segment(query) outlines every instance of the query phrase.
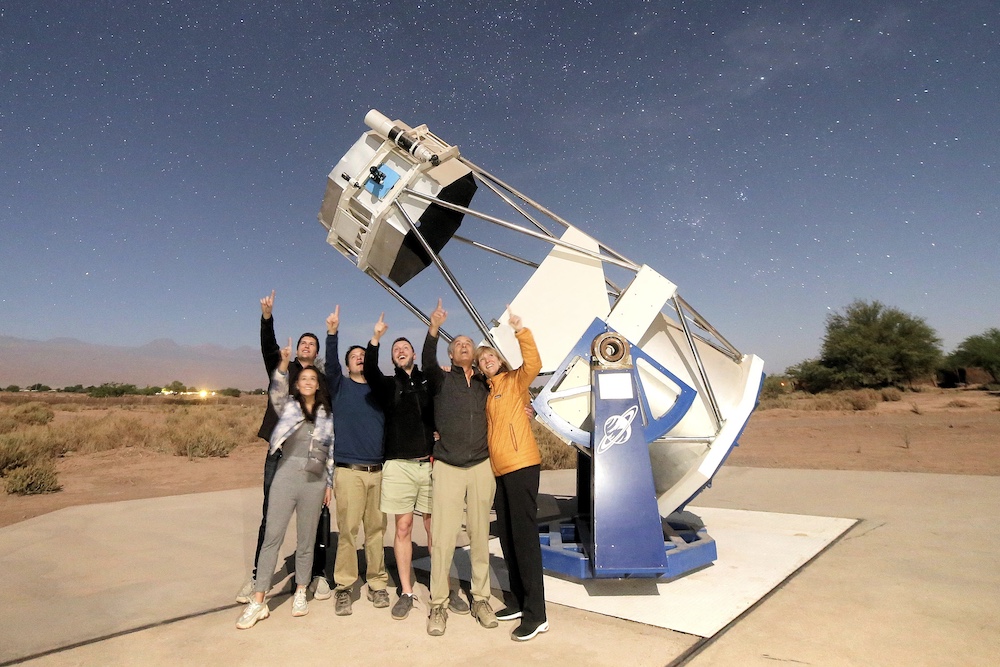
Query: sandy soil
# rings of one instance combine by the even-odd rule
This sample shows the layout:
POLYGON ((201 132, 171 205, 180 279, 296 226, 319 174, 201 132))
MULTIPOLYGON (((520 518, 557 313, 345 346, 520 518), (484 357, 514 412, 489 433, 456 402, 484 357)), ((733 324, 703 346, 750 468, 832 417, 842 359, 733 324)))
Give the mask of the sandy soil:
MULTIPOLYGON (((726 465, 756 467, 919 472, 1000 476, 1000 397, 980 391, 932 390, 919 393, 906 393, 900 402, 881 403, 873 410, 860 412, 777 409, 756 412, 726 465)), ((58 493, 25 497, 0 494, 0 527, 75 505, 251 487, 261 483, 265 444, 240 447, 228 458, 193 459, 131 447, 97 454, 68 456, 57 463, 62 490, 58 493)))

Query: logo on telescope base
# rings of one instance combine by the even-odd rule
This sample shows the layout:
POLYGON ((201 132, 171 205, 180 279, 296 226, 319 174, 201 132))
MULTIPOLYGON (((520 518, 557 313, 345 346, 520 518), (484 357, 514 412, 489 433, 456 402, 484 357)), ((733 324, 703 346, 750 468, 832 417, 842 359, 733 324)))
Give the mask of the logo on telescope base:
POLYGON ((626 443, 631 437, 631 424, 638 412, 638 406, 632 406, 622 414, 614 415, 608 418, 604 424, 604 434, 600 442, 596 448, 596 453, 603 453, 613 446, 626 443))

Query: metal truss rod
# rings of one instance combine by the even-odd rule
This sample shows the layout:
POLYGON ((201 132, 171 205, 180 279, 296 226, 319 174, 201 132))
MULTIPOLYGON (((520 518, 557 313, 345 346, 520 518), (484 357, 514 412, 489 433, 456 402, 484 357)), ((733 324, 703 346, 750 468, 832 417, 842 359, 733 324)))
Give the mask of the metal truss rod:
POLYGON ((459 284, 457 280, 438 254, 432 249, 417 227, 415 223, 407 213, 398 200, 393 200, 393 204, 405 220, 424 249, 442 274, 442 275, 485 338, 489 342, 490 346, 499 349, 498 345, 492 337, 486 324, 459 284))

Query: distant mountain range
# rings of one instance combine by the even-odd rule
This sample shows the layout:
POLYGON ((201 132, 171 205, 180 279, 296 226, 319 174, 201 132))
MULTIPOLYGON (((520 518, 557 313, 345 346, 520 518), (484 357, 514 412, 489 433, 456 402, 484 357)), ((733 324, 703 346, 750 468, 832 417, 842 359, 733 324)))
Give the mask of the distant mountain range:
POLYGON ((38 341, 0 336, 0 389, 13 384, 25 387, 38 383, 57 388, 79 384, 85 386, 114 382, 139 386, 163 386, 176 380, 188 386, 211 389, 234 387, 246 391, 266 387, 267 381, 259 349, 248 347, 230 349, 215 345, 182 346, 169 339, 158 339, 139 347, 117 347, 92 344, 70 338, 57 338, 45 341, 38 341))

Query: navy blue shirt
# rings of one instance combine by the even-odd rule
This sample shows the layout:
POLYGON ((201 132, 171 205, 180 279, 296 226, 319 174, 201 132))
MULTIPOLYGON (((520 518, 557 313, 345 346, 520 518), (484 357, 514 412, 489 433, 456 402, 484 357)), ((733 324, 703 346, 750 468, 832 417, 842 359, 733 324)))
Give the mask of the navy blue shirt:
POLYGON ((338 336, 328 334, 326 340, 326 376, 333 406, 334 428, 334 459, 336 463, 371 464, 382 463, 384 459, 384 415, 368 384, 356 382, 344 376, 338 353, 338 336))

